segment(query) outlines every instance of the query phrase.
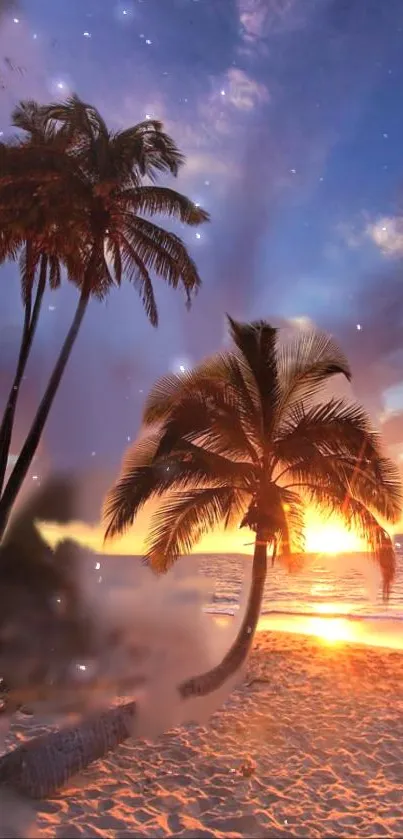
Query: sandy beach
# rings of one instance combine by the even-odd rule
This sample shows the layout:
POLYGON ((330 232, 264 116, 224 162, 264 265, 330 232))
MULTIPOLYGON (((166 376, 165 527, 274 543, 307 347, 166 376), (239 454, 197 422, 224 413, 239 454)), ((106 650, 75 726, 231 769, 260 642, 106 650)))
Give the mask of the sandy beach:
MULTIPOLYGON (((42 837, 170 837, 402 836, 403 832, 403 653, 360 646, 332 645, 298 635, 258 633, 245 682, 213 716, 206 727, 191 725, 168 732, 155 743, 128 742, 103 761, 92 766, 51 801, 29 803, 30 829, 42 837)), ((20 718, 13 737, 21 740, 38 732, 31 720, 20 718)))

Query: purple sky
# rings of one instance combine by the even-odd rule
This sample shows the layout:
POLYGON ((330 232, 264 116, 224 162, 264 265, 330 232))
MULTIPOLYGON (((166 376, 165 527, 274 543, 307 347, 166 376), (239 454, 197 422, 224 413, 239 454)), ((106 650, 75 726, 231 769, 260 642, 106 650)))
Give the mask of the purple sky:
MULTIPOLYGON (((403 453, 403 358, 402 297, 403 219, 400 215, 403 168, 403 5, 401 0, 186 0, 67 0, 22 0, 0 20, 0 130, 9 133, 9 114, 15 100, 32 97, 48 102, 74 91, 95 104, 114 129, 136 123, 148 115, 160 117, 188 157, 187 166, 175 185, 210 210, 212 220, 197 239, 194 230, 181 231, 199 266, 204 286, 189 315, 181 298, 159 284, 160 326, 157 332, 149 326, 135 292, 128 286, 112 294, 104 305, 93 302, 52 414, 36 470, 52 465, 95 466, 113 476, 130 437, 135 438, 143 396, 157 375, 216 350, 224 341, 225 311, 239 318, 263 317, 281 321, 302 316, 335 333, 352 359, 356 392, 383 427, 394 454, 403 453)), ((76 295, 70 287, 49 295, 25 387, 24 402, 17 425, 16 448, 45 383, 52 362, 72 316, 76 295)), ((0 397, 4 390, 17 348, 22 315, 17 267, 2 267, 0 318, 0 397)))

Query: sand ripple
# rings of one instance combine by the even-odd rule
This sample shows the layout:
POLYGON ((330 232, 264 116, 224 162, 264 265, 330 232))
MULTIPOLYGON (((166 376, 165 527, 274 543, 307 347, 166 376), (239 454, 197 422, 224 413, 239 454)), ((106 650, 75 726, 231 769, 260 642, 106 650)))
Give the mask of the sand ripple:
MULTIPOLYGON (((168 732, 154 744, 141 741, 126 743, 113 754, 86 771, 56 799, 32 805, 36 834, 45 837, 221 837, 244 837, 403 836, 403 654, 360 647, 331 647, 301 636, 263 634, 258 636, 245 685, 231 696, 224 707, 213 716, 208 727, 188 726, 168 732)), ((25 737, 31 724, 27 721, 15 729, 14 736, 25 737)))

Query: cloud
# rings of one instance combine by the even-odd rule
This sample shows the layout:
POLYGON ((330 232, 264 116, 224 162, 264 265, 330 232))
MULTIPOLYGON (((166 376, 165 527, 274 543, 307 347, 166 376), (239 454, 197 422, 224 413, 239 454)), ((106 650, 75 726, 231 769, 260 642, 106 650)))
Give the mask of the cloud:
POLYGON ((403 444, 403 411, 398 411, 387 414, 381 418, 381 431, 386 443, 390 446, 399 445, 403 444))
POLYGON ((238 68, 230 68, 226 75, 226 86, 222 89, 225 93, 225 97, 237 110, 244 111, 251 111, 257 104, 269 101, 269 93, 266 86, 252 78, 245 72, 238 68))
POLYGON ((403 218, 399 217, 392 217, 384 216, 367 226, 366 233, 386 257, 397 258, 403 256, 403 218))
POLYGON ((265 25, 267 14, 267 10, 266 5, 257 0, 239 0, 239 17, 242 29, 244 39, 247 41, 253 41, 257 40, 263 36, 265 29, 265 25))
POLYGON ((245 132, 245 116, 254 112, 257 106, 267 104, 270 100, 270 95, 267 87, 239 68, 231 67, 225 73, 220 82, 214 79, 214 88, 209 95, 200 100, 198 108, 199 123, 209 136, 210 146, 212 130, 218 140, 234 135, 234 120, 237 116, 241 127, 245 132))
POLYGON ((336 227, 336 232, 347 246, 351 249, 356 249, 360 247, 365 239, 366 231, 362 226, 358 227, 355 223, 341 222, 336 227))
POLYGON ((255 43, 270 35, 298 30, 304 25, 307 19, 316 9, 321 0, 238 0, 238 10, 242 36, 247 43, 255 43))

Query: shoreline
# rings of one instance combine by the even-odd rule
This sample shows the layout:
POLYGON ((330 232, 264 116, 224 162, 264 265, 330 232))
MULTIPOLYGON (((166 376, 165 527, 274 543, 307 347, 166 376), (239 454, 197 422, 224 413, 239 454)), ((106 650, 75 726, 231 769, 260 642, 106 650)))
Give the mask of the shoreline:
MULTIPOLYGON (((315 638, 291 633, 269 633, 258 632, 245 679, 205 726, 187 725, 167 732, 155 742, 130 741, 82 773, 52 800, 29 804, 32 833, 43 837, 92 836, 187 837, 237 837, 352 836, 397 836, 403 834, 403 798, 401 792, 401 767, 403 763, 403 653, 350 643, 337 645, 325 644, 315 638)), ((36 733, 33 722, 20 720, 13 730, 19 741, 36 733)))
MULTIPOLYGON (((304 613, 276 612, 261 614, 256 632, 258 637, 263 633, 289 635, 311 639, 315 639, 324 643, 336 646, 346 644, 378 649, 386 651, 391 650, 403 653, 403 617, 391 617, 358 616, 339 613, 304 613)), ((238 619, 237 615, 233 615, 209 611, 207 613, 219 624, 225 626, 238 619)))

